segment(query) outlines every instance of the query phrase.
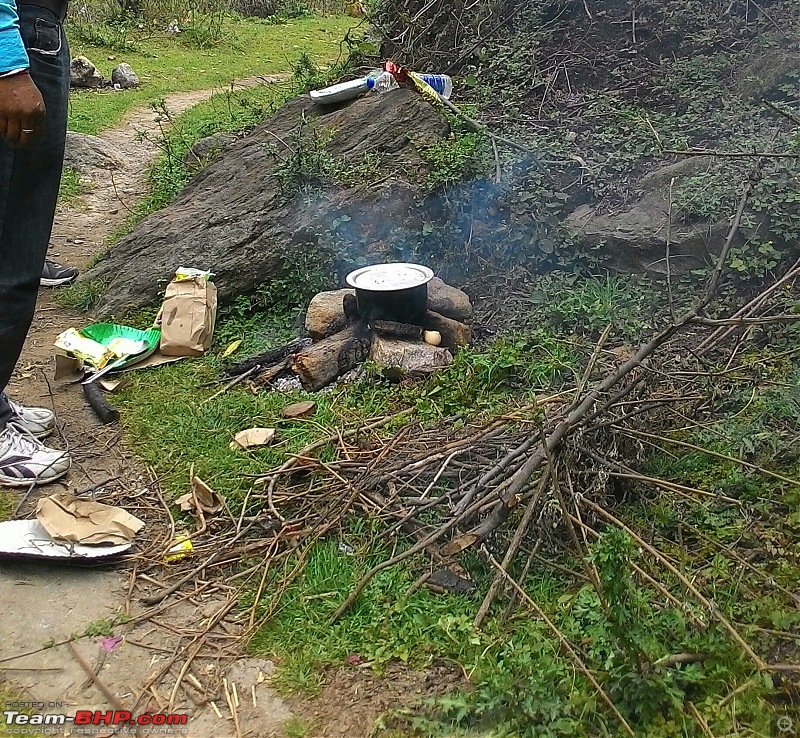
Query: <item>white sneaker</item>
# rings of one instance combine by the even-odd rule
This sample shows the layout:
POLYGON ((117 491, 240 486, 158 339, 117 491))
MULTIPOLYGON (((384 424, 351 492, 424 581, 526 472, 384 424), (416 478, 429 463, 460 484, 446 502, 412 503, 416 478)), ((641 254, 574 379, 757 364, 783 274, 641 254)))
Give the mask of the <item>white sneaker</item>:
POLYGON ((46 447, 38 440, 10 422, 0 434, 0 486, 22 487, 47 484, 64 476, 71 468, 71 460, 68 453, 46 447))
POLYGON ((15 403, 8 400, 9 404, 14 415, 9 422, 38 439, 44 438, 54 431, 56 424, 56 416, 52 411, 45 408, 31 407, 26 407, 15 403))

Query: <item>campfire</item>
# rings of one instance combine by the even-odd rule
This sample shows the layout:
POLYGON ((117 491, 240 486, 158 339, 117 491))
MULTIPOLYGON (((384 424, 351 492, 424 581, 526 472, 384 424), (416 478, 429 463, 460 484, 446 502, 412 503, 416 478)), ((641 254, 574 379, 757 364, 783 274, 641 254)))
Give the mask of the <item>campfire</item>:
POLYGON ((369 359, 381 368, 385 376, 391 379, 425 376, 450 364, 456 352, 470 341, 471 331, 468 323, 473 315, 469 297, 461 290, 446 284, 427 267, 408 263, 389 263, 364 267, 346 276, 349 288, 318 293, 311 301, 306 313, 305 326, 310 338, 297 340, 230 368, 227 374, 240 380, 247 378, 262 386, 282 376, 297 376, 306 391, 317 391, 331 384, 369 359))

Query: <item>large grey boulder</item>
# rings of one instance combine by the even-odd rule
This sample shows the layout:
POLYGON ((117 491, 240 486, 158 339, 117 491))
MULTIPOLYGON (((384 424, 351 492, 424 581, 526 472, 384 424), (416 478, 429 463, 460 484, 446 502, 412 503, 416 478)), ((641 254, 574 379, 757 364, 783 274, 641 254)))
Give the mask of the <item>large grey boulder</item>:
POLYGON ((139 86, 140 82, 138 77, 128 63, 122 63, 113 69, 111 80, 114 85, 118 86, 122 89, 131 89, 139 86))
POLYGON ((96 67, 89 59, 84 56, 78 56, 72 60, 70 68, 70 83, 71 87, 82 88, 99 88, 105 86, 105 81, 96 67))
MULTIPOLYGON (((593 204, 583 204, 566 217, 565 226, 578 242, 593 247, 601 247, 603 253, 610 261, 609 266, 624 272, 666 273, 666 248, 669 217, 669 185, 674 178, 676 188, 683 179, 696 175, 708 169, 711 161, 705 157, 692 157, 657 170, 638 182, 639 198, 620 212, 602 212, 593 204)), ((673 213, 670 241, 670 269, 673 273, 686 272, 707 263, 708 253, 718 249, 728 228, 727 221, 713 222, 684 219, 679 211, 673 213)))
POLYGON ((67 131, 64 164, 64 168, 72 169, 85 173, 93 169, 101 169, 114 170, 122 168, 123 162, 120 156, 111 144, 99 137, 75 132, 67 131))
POLYGON ((85 274, 84 280, 102 280, 108 285, 99 307, 100 316, 123 315, 160 300, 164 287, 179 266, 212 270, 222 304, 252 291, 296 265, 306 253, 317 253, 321 243, 337 243, 354 260, 362 256, 375 260, 397 255, 418 237, 423 218, 419 198, 420 184, 430 171, 419 150, 447 137, 451 129, 440 112, 411 90, 400 89, 383 96, 366 96, 338 110, 321 110, 307 95, 293 100, 245 138, 236 142, 191 181, 170 206, 145 218, 131 233, 110 249, 107 257, 85 274), (361 176, 366 154, 383 162, 379 178, 370 170, 361 176), (297 161, 299 147, 316 154, 297 161), (320 177, 319 166, 329 172, 320 177))

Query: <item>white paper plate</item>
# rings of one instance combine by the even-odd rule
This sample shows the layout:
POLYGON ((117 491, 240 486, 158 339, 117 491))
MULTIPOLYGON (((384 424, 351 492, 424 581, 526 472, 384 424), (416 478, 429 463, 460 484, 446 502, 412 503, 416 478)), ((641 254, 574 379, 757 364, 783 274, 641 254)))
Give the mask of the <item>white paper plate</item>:
POLYGON ((37 520, 14 520, 0 523, 0 557, 32 557, 42 559, 101 559, 116 556, 131 548, 132 543, 110 546, 90 546, 74 543, 55 542, 37 520))

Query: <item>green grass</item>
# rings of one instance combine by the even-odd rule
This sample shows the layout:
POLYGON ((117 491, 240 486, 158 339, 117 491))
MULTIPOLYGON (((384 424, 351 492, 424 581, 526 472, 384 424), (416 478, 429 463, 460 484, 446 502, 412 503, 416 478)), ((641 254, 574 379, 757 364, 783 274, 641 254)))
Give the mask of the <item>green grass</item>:
POLYGON ((126 91, 80 92, 70 96, 69 129, 95 135, 119 123, 129 110, 160 99, 172 92, 217 88, 221 90, 229 86, 232 80, 258 76, 266 76, 286 72, 303 52, 319 63, 327 64, 338 57, 343 36, 355 23, 354 19, 341 17, 315 17, 299 18, 282 25, 274 25, 258 20, 230 16, 225 18, 223 28, 227 40, 207 49, 195 49, 188 46, 178 37, 157 36, 136 42, 134 51, 119 52, 73 39, 71 49, 73 56, 84 55, 93 61, 107 79, 115 66, 124 60, 132 66, 142 83, 140 88, 126 91))
POLYGON ((62 307, 83 312, 90 310, 97 304, 106 285, 101 281, 97 280, 89 281, 82 281, 80 280, 57 291, 55 296, 57 301, 62 307))
POLYGON ((293 716, 284 724, 283 729, 285 738, 307 738, 307 736, 311 735, 314 728, 312 723, 299 717, 293 716))
POLYGON ((59 204, 66 205, 74 205, 86 191, 86 184, 82 181, 80 172, 74 169, 68 168, 63 171, 59 191, 58 200, 59 204))
MULTIPOLYGON (((412 711, 385 715, 380 722, 387 727, 404 724, 418 736, 452 735, 452 729, 493 729, 492 735, 537 736, 568 736, 622 735, 615 721, 602 706, 592 688, 564 654, 545 625, 522 608, 505 623, 495 614, 478 630, 471 622, 491 573, 474 558, 467 563, 479 587, 475 596, 435 595, 424 589, 409 595, 407 591, 419 572, 414 563, 382 572, 373 579, 350 612, 332 625, 329 618, 365 571, 390 553, 374 543, 375 530, 363 521, 353 521, 341 538, 355 553, 342 552, 336 539, 314 545, 301 575, 289 586, 273 619, 260 629, 249 645, 252 653, 277 658, 280 667, 274 682, 280 692, 318 692, 325 667, 353 668, 356 664, 370 663, 379 673, 390 660, 420 669, 442 659, 462 666, 473 686, 467 691, 457 691, 412 711)), ((609 589, 629 588, 627 594, 615 592, 623 605, 609 618, 593 588, 537 570, 525 583, 527 591, 572 643, 581 643, 583 655, 629 721, 638 725, 637 736, 660 738, 697 735, 696 727, 682 705, 688 693, 713 721, 737 719, 742 726, 764 730, 770 719, 770 682, 754 674, 753 667, 716 624, 701 633, 692 628, 685 613, 658 603, 620 572, 620 564, 639 555, 623 541, 604 540, 591 551, 609 589), (704 666, 639 673, 620 645, 624 640, 641 648, 651 661, 667 653, 702 652, 710 655, 704 666), (734 708, 716 708, 719 697, 755 676, 755 683, 734 708)), ((295 564, 291 560, 268 581, 274 583, 295 564)), ((263 615, 272 602, 268 593, 256 613, 263 615)), ((246 597, 242 605, 249 610, 253 601, 246 597)))

